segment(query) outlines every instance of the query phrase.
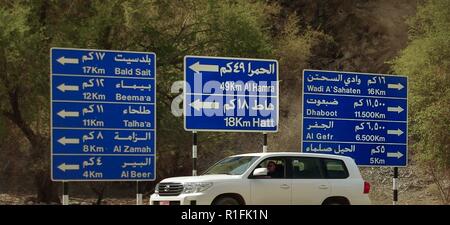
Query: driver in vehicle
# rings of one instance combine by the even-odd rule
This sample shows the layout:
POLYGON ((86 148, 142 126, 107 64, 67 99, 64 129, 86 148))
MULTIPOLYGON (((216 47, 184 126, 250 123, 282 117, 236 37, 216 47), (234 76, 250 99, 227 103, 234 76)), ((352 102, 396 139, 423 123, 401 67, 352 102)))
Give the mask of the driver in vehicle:
POLYGON ((271 161, 269 161, 267 165, 268 174, 267 175, 271 178, 281 178, 282 176, 281 172, 277 166, 275 162, 271 161))

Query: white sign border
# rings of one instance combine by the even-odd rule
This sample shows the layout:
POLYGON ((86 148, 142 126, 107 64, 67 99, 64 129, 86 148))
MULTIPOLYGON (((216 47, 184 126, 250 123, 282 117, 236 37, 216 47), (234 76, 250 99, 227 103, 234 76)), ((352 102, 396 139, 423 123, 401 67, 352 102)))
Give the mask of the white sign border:
POLYGON ((99 181, 112 182, 116 181, 121 182, 151 181, 155 181, 157 177, 157 165, 156 161, 157 153, 157 93, 157 57, 156 53, 152 52, 129 51, 115 50, 91 49, 77 48, 55 47, 51 47, 50 50, 50 86, 50 157, 51 161, 50 166, 50 170, 51 180, 55 182, 90 182, 94 181, 99 182, 99 181), (53 58, 52 51, 55 50, 66 50, 87 51, 110 52, 115 53, 119 52, 128 53, 140 53, 145 54, 154 55, 154 68, 155 72, 153 77, 155 94, 154 99, 154 132, 154 144, 153 155, 149 157, 153 157, 154 173, 153 179, 54 179, 53 172, 53 110, 52 106, 53 100, 53 83, 52 85, 53 77, 53 58))
MULTIPOLYGON (((371 76, 377 75, 378 76, 386 76, 406 78, 406 84, 407 82, 406 89, 406 126, 406 151, 405 155, 406 159, 405 161, 405 165, 357 165, 359 167, 399 167, 403 168, 408 166, 408 159, 409 145, 408 136, 409 119, 408 115, 409 109, 408 99, 409 93, 409 81, 408 76, 404 75, 381 74, 374 73, 360 72, 337 71, 325 70, 303 69, 302 74, 302 81, 301 85, 302 95, 302 110, 301 112, 302 116, 301 120, 302 124, 301 123, 300 142, 300 152, 307 153, 303 151, 303 136, 304 130, 303 132, 304 112, 304 81, 305 71, 318 72, 325 72, 342 73, 362 75, 371 76)), ((330 155, 335 155, 334 153, 330 155)), ((373 96, 376 97, 378 96, 373 96)))
POLYGON ((279 64, 278 60, 274 59, 265 59, 249 58, 227 57, 207 56, 185 55, 183 62, 183 77, 184 81, 183 100, 183 107, 184 127, 185 131, 194 132, 222 132, 255 133, 277 133, 279 129, 279 88, 279 64), (186 89, 187 91, 186 72, 186 59, 191 57, 207 59, 211 58, 212 59, 238 60, 248 60, 270 62, 275 62, 277 66, 277 73, 276 78, 277 90, 276 97, 277 107, 276 130, 254 130, 242 129, 238 130, 232 129, 188 129, 186 126, 186 117, 187 119, 186 112, 187 108, 186 103, 187 96, 186 89))

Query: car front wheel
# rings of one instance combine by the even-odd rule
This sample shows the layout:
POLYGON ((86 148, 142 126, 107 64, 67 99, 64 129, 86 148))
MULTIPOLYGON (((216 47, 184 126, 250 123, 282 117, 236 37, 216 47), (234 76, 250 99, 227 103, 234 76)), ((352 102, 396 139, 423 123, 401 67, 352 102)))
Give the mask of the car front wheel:
POLYGON ((214 201, 213 205, 239 205, 239 204, 238 200, 235 199, 231 197, 220 197, 220 198, 214 201))

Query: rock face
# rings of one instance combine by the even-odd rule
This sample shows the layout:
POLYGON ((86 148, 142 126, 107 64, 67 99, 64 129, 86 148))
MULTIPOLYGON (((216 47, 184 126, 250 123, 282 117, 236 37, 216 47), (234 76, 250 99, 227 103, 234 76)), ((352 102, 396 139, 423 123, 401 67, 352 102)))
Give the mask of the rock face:
MULTIPOLYGON (((383 0, 366 1, 362 0, 282 0, 278 2, 285 14, 295 12, 300 20, 300 30, 311 29, 320 31, 332 37, 332 41, 323 41, 313 47, 311 56, 308 63, 308 68, 313 69, 381 73, 390 73, 390 66, 387 62, 395 58, 400 51, 407 45, 408 37, 408 27, 406 23, 407 18, 415 15, 418 0, 401 0, 397 1, 383 0)), ((301 72, 294 74, 281 72, 280 77, 280 96, 284 96, 280 100, 280 124, 278 133, 269 135, 269 149, 276 150, 300 150, 302 106, 301 72)), ((259 150, 260 140, 255 139, 248 145, 249 149, 259 150)), ((297 71, 302 71, 305 68, 299 68, 297 71)), ((301 67, 305 65, 297 65, 301 67)), ((249 138, 245 140, 253 140, 249 138)))
MULTIPOLYGON (((268 0, 280 4, 283 11, 287 13, 296 12, 300 20, 300 30, 304 30, 308 27, 323 32, 331 37, 333 41, 316 45, 312 50, 312 56, 308 61, 308 68, 317 69, 367 72, 376 73, 390 73, 390 66, 387 62, 393 59, 406 45, 408 40, 406 18, 414 15, 418 0, 277 0, 268 0)), ((305 65, 298 65, 296 72, 288 77, 280 71, 280 88, 280 118, 279 133, 269 134, 269 151, 300 151, 302 109, 301 104, 301 71, 305 65)), ((199 161, 208 160, 212 162, 218 160, 224 156, 235 153, 262 151, 263 134, 250 133, 230 133, 222 136, 230 140, 222 146, 214 146, 214 151, 219 152, 218 154, 205 155, 202 151, 206 148, 201 133, 199 137, 199 161)), ((388 201, 375 201, 378 203, 389 204, 391 184, 390 169, 364 169, 363 174, 372 184, 374 196, 388 201)), ((36 199, 21 199, 14 196, 0 195, 0 203, 13 204, 35 204, 36 199)), ((0 184, 0 191, 10 190, 18 183, 28 182, 24 187, 32 187, 31 181, 18 176, 10 176, 8 186, 0 184)), ((423 184, 421 180, 414 179, 408 189, 423 189, 428 183, 423 184)), ((6 159, 14 157, 22 157, 23 152, 13 151, 7 155, 0 156, 6 159)), ((411 173, 406 170, 400 170, 401 183, 408 181, 401 176, 411 173)), ((134 189, 129 187, 125 188, 119 186, 118 192, 134 189)), ((3 171, 13 164, 7 163, 0 168, 3 171)), ((201 169, 206 169, 210 164, 203 163, 201 169)), ((87 192, 91 190, 80 188, 80 192, 87 192)), ((134 200, 130 198, 128 204, 133 204, 134 200)), ((79 200, 74 200, 80 204, 86 204, 79 200)), ((15 168, 21 168, 26 167, 21 165, 15 168)), ((21 170, 13 173, 21 174, 21 170)), ((129 196, 134 195, 131 190, 129 196)), ((110 204, 122 204, 116 202, 110 204)), ((1 176, 0 180, 5 180, 1 176)))
MULTIPOLYGON (((299 18, 300 31, 310 28, 311 29, 320 31, 331 37, 332 41, 319 41, 311 51, 312 55, 309 59, 306 68, 311 69, 332 70, 356 72, 383 73, 391 73, 390 66, 388 62, 395 58, 402 49, 408 44, 408 26, 406 22, 407 18, 415 15, 418 0, 400 0, 396 1, 384 0, 271 0, 281 5, 281 9, 284 15, 295 12, 299 18)), ((300 151, 302 107, 301 71, 305 69, 305 65, 300 63, 297 67, 290 65, 288 71, 283 71, 283 65, 280 65, 280 102, 279 129, 278 133, 268 134, 269 151, 300 151)), ((239 152, 250 152, 261 151, 263 137, 259 134, 229 134, 231 140, 227 144, 227 149, 233 149, 239 152)))
MULTIPOLYGON (((281 5, 285 14, 295 12, 300 19, 300 31, 309 28, 323 32, 332 37, 333 42, 322 42, 312 48, 312 56, 309 60, 308 64, 309 69, 348 71, 376 73, 391 73, 390 66, 388 62, 395 58, 398 54, 408 44, 408 26, 406 22, 407 18, 415 15, 417 4, 417 0, 325 0, 273 0, 281 5)), ((300 151, 302 106, 301 71, 298 74, 290 74, 280 73, 280 96, 280 120, 279 133, 269 134, 269 151, 300 151)), ((417 202, 417 196, 422 195, 430 184, 430 180, 421 176, 409 176, 417 167, 413 165, 406 168, 400 169, 400 204, 439 204, 437 200, 430 197, 417 202)), ((372 184, 371 198, 374 204, 391 204, 392 194, 392 168, 362 168, 362 176, 372 184)), ((262 144, 262 135, 255 135, 244 134, 246 142, 235 143, 237 149, 248 149, 248 151, 260 151, 262 144)), ((241 134, 236 139, 242 140, 241 134)), ((300 71, 305 68, 299 68, 300 71)))
POLYGON ((286 11, 295 11, 301 19, 301 26, 305 27, 310 26, 315 29, 323 31, 333 37, 335 41, 334 46, 330 47, 319 46, 313 51, 315 55, 310 63, 312 68, 319 69, 324 69, 381 73, 386 73, 390 71, 389 66, 386 62, 393 59, 401 49, 405 47, 407 43, 407 26, 405 22, 406 18, 414 15, 416 10, 417 0, 400 0, 396 1, 384 0, 302 0, 292 1, 285 0, 279 1, 286 11))
MULTIPOLYGON (((295 12, 301 20, 299 25, 303 29, 309 27, 323 32, 333 38, 333 42, 319 44, 312 49, 312 56, 309 61, 309 69, 315 69, 378 73, 391 73, 389 64, 408 43, 408 31, 407 18, 415 16, 418 0, 400 0, 396 1, 386 0, 281 0, 276 2, 280 3, 286 13, 295 12)), ((298 74, 289 86, 280 93, 285 98, 280 104, 280 132, 269 137, 269 149, 294 150, 300 149, 302 112, 301 111, 301 74, 298 74)), ((408 167, 400 168, 399 187, 399 204, 439 204, 438 196, 432 181, 425 173, 416 173, 422 169, 412 161, 408 167)), ((362 176, 373 185, 370 196, 374 204, 392 204, 392 168, 362 168, 362 176)))

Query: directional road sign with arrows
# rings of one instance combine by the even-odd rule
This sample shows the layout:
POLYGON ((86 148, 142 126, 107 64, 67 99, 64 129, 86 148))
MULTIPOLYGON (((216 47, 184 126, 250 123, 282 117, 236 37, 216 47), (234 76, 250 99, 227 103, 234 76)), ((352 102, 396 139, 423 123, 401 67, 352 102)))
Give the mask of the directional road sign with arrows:
POLYGON ((184 121, 185 129, 189 131, 223 131, 246 132, 276 132, 278 128, 278 62, 275 60, 195 56, 186 56, 184 63, 185 88, 184 89, 184 121))
POLYGON ((156 74, 155 63, 156 57, 154 53, 81 49, 51 48, 51 137, 52 179, 56 181, 124 181, 155 180, 155 175, 156 104, 155 85, 156 74))
POLYGON ((353 157, 359 166, 407 166, 407 143, 408 113, 407 106, 408 90, 407 77, 381 74, 376 74, 345 72, 310 70, 303 70, 303 102, 302 151, 307 152, 343 155, 353 157))

